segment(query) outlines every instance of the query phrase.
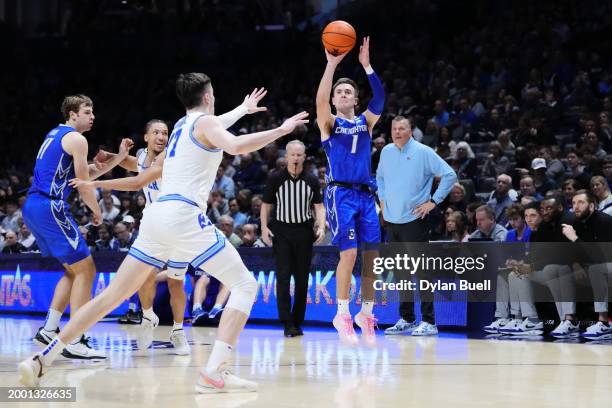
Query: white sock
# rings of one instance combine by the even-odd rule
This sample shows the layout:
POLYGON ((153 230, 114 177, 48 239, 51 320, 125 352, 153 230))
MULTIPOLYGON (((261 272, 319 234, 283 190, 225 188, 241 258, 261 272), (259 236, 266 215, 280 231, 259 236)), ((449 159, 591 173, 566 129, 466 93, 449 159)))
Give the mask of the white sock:
POLYGON ((178 322, 174 322, 172 330, 174 331, 175 330, 179 330, 183 329, 183 322, 177 323, 178 322))
POLYGON ((340 314, 350 314, 349 304, 349 300, 347 299, 337 299, 338 309, 338 311, 336 311, 340 314))
POLYGON ((194 303, 192 311, 195 312, 197 309, 202 307, 201 303, 194 303))
POLYGON ((367 316, 371 316, 372 314, 374 303, 373 301, 363 301, 362 303, 361 312, 367 316))
POLYGON ((152 307, 147 309, 142 309, 143 315, 143 317, 153 321, 154 319, 155 314, 152 307))
POLYGON ((59 326, 59 324, 62 314, 63 313, 52 309, 49 309, 45 322, 44 326, 44 330, 51 332, 54 332, 59 326))
POLYGON ((55 337, 50 344, 46 346, 44 350, 41 353, 41 360, 44 365, 50 366, 57 356, 62 352, 66 345, 58 338, 60 337, 55 337))
POLYGON ((207 363, 206 370, 209 374, 215 373, 218 369, 220 365, 229 361, 232 350, 232 346, 229 344, 219 340, 216 340, 214 344, 213 349, 207 363))
POLYGON ((221 304, 216 304, 212 307, 214 308, 221 309, 223 308, 223 305, 221 304))

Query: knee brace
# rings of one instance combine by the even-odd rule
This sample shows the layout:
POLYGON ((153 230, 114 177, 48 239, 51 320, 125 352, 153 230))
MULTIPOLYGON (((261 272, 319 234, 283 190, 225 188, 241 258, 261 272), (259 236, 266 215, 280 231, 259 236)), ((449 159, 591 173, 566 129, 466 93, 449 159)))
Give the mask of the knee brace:
POLYGON ((225 274, 222 283, 226 285, 230 291, 230 295, 226 307, 238 310, 248 315, 249 315, 257 294, 257 282, 249 271, 242 265, 242 268, 235 272, 225 274))

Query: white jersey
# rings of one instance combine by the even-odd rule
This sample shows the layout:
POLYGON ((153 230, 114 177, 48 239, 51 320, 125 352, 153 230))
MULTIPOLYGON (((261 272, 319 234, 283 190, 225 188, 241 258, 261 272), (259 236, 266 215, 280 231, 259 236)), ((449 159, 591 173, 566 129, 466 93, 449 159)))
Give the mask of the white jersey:
MULTIPOLYGON (((145 186, 142 189, 146 199, 146 206, 150 205, 157 200, 161 186, 162 179, 160 178, 145 186)), ((138 173, 141 173, 150 166, 145 166, 145 162, 147 157, 148 149, 144 148, 138 152, 137 157, 137 165, 138 173)), ((155 162, 153 161, 151 165, 155 162)))
POLYGON ((207 201, 223 156, 223 149, 210 149, 199 142, 192 134, 195 121, 206 114, 199 112, 192 112, 178 121, 175 125, 169 140, 164 165, 160 197, 168 196, 181 197, 196 204, 205 213, 207 209, 207 201))

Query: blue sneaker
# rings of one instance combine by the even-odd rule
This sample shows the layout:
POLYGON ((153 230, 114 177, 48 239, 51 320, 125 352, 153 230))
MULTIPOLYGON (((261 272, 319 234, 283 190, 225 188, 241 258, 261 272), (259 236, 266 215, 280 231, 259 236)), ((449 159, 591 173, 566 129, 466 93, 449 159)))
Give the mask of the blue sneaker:
POLYGON ((496 318, 496 320, 492 322, 492 323, 488 325, 483 327, 483 330, 488 333, 494 334, 498 334, 502 332, 500 331, 505 328, 507 324, 511 321, 511 319, 503 318, 496 318))
POLYGON ((207 316, 208 316, 208 312, 204 311, 201 307, 198 307, 192 314, 192 323, 193 325, 197 325, 199 323, 203 323, 207 316))
POLYGON ((564 320, 551 332, 551 336, 559 339, 572 338, 580 337, 580 332, 579 325, 575 324, 568 320, 564 320))
POLYGON ((608 325, 600 321, 599 321, 593 325, 589 326, 586 330, 586 332, 582 333, 582 337, 589 340, 608 340, 612 339, 612 326, 608 324, 608 325))
POLYGON ((505 335, 524 336, 539 336, 543 334, 544 327, 542 322, 534 322, 526 318, 522 321, 517 319, 513 319, 511 323, 508 323, 505 328, 500 329, 500 333, 505 335))
POLYGON ((216 316, 221 313, 224 309, 223 307, 215 306, 208 312, 208 315, 209 319, 215 319, 216 316))

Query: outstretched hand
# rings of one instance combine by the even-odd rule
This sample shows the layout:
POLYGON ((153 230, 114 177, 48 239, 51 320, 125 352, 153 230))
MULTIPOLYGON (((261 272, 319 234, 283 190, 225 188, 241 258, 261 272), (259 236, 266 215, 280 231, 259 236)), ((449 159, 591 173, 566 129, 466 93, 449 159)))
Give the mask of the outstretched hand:
POLYGON ((305 124, 309 122, 306 118, 309 116, 308 112, 303 111, 285 120, 279 128, 283 131, 284 134, 288 134, 292 132, 298 125, 305 124))
POLYGON ((336 55, 331 54, 326 48, 325 52, 328 63, 334 66, 337 66, 348 53, 348 52, 336 55))
POLYGON ((259 107, 257 106, 261 99, 263 99, 267 93, 267 89, 263 88, 255 88, 252 93, 246 96, 242 104, 244 106, 247 108, 247 113, 252 114, 258 112, 266 111, 268 107, 259 107))
POLYGON ((363 42, 361 46, 360 46, 358 59, 361 64, 364 68, 369 66, 370 64, 369 46, 370 40, 370 38, 371 37, 367 36, 363 38, 363 42))

